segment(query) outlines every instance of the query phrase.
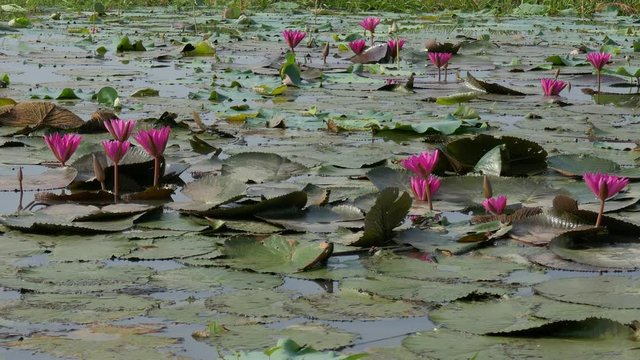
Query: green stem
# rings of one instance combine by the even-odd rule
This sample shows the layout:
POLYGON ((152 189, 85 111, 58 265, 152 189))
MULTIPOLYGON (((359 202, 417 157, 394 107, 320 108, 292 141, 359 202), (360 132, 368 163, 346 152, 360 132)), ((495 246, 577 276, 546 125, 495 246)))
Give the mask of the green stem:
POLYGON ((160 161, 159 157, 156 157, 154 160, 154 182, 153 186, 156 187, 158 186, 160 174, 160 161))
POLYGON ((605 203, 605 200, 603 199, 602 198, 601 202, 597 219, 595 226, 598 227, 602 224, 601 223, 603 215, 605 203))
POLYGON ((429 182, 427 178, 427 183, 425 189, 425 193, 426 195, 429 208, 430 211, 433 211, 433 209, 431 195, 430 191, 429 182))
POLYGON ((119 195, 119 190, 118 171, 118 164, 116 163, 114 163, 114 202, 116 202, 117 203, 119 195))

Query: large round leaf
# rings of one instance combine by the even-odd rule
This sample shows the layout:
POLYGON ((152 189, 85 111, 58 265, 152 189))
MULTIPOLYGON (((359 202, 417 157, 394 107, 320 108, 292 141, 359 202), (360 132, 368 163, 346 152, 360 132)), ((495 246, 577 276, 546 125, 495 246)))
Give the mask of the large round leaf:
POLYGON ((236 154, 230 157, 223 163, 222 170, 223 175, 247 181, 261 182, 269 180, 285 180, 293 175, 298 174, 307 169, 302 165, 291 161, 277 154, 267 153, 248 152, 236 154))
POLYGON ((551 280, 538 285, 535 288, 536 292, 546 297, 562 301, 574 303, 600 306, 609 308, 632 309, 640 309, 640 292, 637 291, 640 287, 640 279, 636 276, 599 276, 597 277, 590 277, 568 278, 551 280))

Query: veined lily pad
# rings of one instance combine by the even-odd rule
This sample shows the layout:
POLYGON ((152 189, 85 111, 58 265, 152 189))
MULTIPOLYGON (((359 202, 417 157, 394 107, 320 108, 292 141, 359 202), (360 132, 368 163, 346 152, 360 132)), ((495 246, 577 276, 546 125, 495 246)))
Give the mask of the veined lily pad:
MULTIPOLYGON (((277 360, 275 359, 300 360, 315 358, 325 360, 356 360, 362 358, 368 357, 367 353, 352 355, 340 355, 333 352, 325 353, 321 353, 305 343, 304 346, 299 345, 294 341, 290 339, 279 339, 277 345, 262 352, 253 352, 246 354, 240 354, 233 358, 236 360, 277 360)), ((291 330, 307 329, 309 325, 305 325, 304 327, 292 327, 291 330)))
POLYGON ((640 268, 640 238, 636 235, 604 234, 591 231, 572 231, 560 235, 551 240, 550 249, 557 255, 565 259, 596 267, 613 268, 631 270, 640 268))
POLYGON ((205 236, 192 235, 190 236, 184 236, 161 238, 149 240, 141 240, 136 242, 137 248, 124 257, 129 259, 144 260, 154 260, 171 259, 186 258, 210 253, 218 248, 213 239, 205 236))
POLYGON ((547 160, 549 168, 557 171, 562 175, 574 177, 582 177, 583 173, 590 172, 614 173, 620 170, 620 166, 616 163, 610 160, 600 158, 586 154, 570 154, 565 155, 558 155, 548 158, 547 160))
MULTIPOLYGON (((53 189, 64 188, 69 185, 73 181, 77 174, 77 171, 71 167, 63 167, 59 168, 46 170, 44 173, 33 176, 23 176, 22 187, 24 191, 37 191, 53 189)), ((4 175, 0 177, 0 191, 19 191, 19 184, 16 175, 4 175)))
POLYGON ((195 203, 175 204, 184 209, 197 209, 208 210, 220 205, 237 199, 244 195, 246 189, 246 185, 235 177, 231 176, 217 176, 209 175, 188 184, 183 188, 182 193, 192 199, 195 203))
POLYGON ((365 222, 364 233, 361 238, 349 245, 364 247, 367 246, 377 246, 386 244, 394 237, 393 229, 401 224, 408 212, 412 202, 410 195, 405 192, 399 193, 398 188, 388 188, 381 191, 376 200, 375 204, 366 215, 365 222))
POLYGON ((71 129, 80 127, 84 121, 67 109, 60 107, 52 103, 44 102, 23 102, 15 105, 11 105, 0 107, 0 126, 23 127, 29 126, 30 128, 47 126, 53 128, 71 129))
POLYGON ((284 180, 306 169, 303 165, 291 161, 277 154, 249 152, 245 153, 240 153, 232 156, 223 163, 222 174, 226 176, 233 177, 237 179, 245 179, 256 182, 262 182, 268 180, 284 180))
POLYGON ((277 235, 273 235, 261 241, 254 237, 246 236, 236 236, 225 241, 224 253, 227 257, 223 264, 237 268, 248 269, 259 272, 292 273, 309 270, 322 263, 330 256, 333 250, 333 244, 324 242, 315 242, 299 241, 292 238, 277 235))
POLYGON ((283 280, 279 277, 266 274, 259 274, 225 269, 216 267, 206 268, 197 267, 199 268, 189 267, 161 272, 151 278, 151 284, 164 287, 173 290, 210 291, 217 288, 252 289, 256 289, 260 288, 265 289, 274 288, 282 284, 283 280))
POLYGON ((636 309, 640 308, 640 294, 637 290, 640 286, 640 278, 631 276, 601 276, 597 277, 584 277, 557 279, 551 280, 535 286, 535 291, 544 296, 553 299, 572 303, 598 306, 615 309, 636 309))
POLYGON ((10 348, 25 349, 47 353, 59 357, 78 357, 89 360, 120 359, 130 357, 137 359, 157 359, 165 355, 159 350, 177 343, 179 339, 149 335, 160 332, 161 328, 149 325, 140 325, 131 327, 108 325, 94 325, 87 328, 83 328, 70 332, 66 336, 54 335, 36 335, 17 341, 5 344, 10 348))

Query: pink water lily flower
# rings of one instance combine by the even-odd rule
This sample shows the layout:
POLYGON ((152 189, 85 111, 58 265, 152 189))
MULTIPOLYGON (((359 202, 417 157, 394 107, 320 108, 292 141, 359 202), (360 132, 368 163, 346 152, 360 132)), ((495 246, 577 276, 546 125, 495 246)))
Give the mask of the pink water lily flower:
POLYGON ((406 41, 404 39, 400 39, 397 41, 392 39, 387 42, 389 49, 391 58, 394 59, 398 56, 398 51, 402 49, 406 41))
POLYGON ((565 89, 568 84, 564 81, 551 78, 542 78, 540 81, 545 96, 555 96, 559 95, 561 91, 565 89))
POLYGON ((134 128, 136 124, 136 120, 127 120, 113 119, 111 120, 105 120, 103 124, 107 130, 113 138, 120 141, 124 141, 128 139, 131 135, 134 128))
POLYGON ((426 151, 417 155, 413 155, 405 159, 401 160, 401 165, 408 170, 425 179, 427 179, 432 172, 438 161, 439 155, 439 150, 435 149, 434 151, 426 151))
POLYGON ((54 134, 44 135, 43 139, 56 158, 62 166, 66 166, 66 163, 77 149, 82 139, 81 135, 73 134, 66 134, 62 135, 58 133, 52 133, 54 134))
POLYGON ((375 29, 381 21, 380 18, 374 17, 368 17, 364 19, 359 23, 361 27, 370 32, 371 40, 371 46, 375 45, 374 44, 374 37, 375 29))
POLYGON ((447 70, 448 64, 453 55, 452 53, 438 52, 428 52, 428 57, 431 62, 438 68, 438 81, 441 81, 441 68, 444 67, 445 69, 445 83, 447 79, 447 70))
POLYGON ((600 208, 595 226, 600 226, 604 210, 605 201, 618 193, 629 184, 630 180, 626 177, 619 177, 615 175, 596 173, 584 173, 583 178, 587 186, 601 203, 600 208))
POLYGON ((286 42, 290 48, 292 52, 296 52, 294 50, 302 40, 306 37, 307 33, 303 31, 299 30, 296 30, 287 29, 283 30, 282 34, 286 42))
POLYGON ((366 46, 366 40, 362 39, 359 39, 352 41, 348 44, 351 49, 356 55, 360 54, 365 50, 366 46))
POLYGON ((611 58, 611 54, 604 52, 592 52, 587 54, 586 59, 588 62, 592 64, 594 68, 598 71, 603 69, 605 65, 609 62, 611 58))
POLYGON ((507 197, 504 195, 498 195, 500 196, 485 199, 482 204, 486 211, 495 215, 499 215, 502 214, 506 206, 507 201, 507 197))
POLYGON ((439 189, 441 185, 441 179, 433 175, 429 175, 428 180, 421 177, 414 176, 410 178, 411 188, 414 195, 418 200, 423 201, 428 201, 439 189))
POLYGON ((592 52, 586 55, 586 60, 592 64, 596 71, 597 83, 597 92, 599 96, 601 85, 601 71, 604 67, 611 59, 611 54, 604 52, 592 52))
POLYGON ((171 129, 168 127, 162 127, 164 128, 157 129, 141 130, 134 136, 135 140, 144 148, 149 155, 153 157, 155 161, 154 174, 154 186, 158 185, 160 174, 160 161, 166 148, 171 129))
POLYGON ((129 141, 110 140, 106 140, 101 143, 108 158, 111 159, 114 164, 114 197, 115 201, 117 201, 119 193, 118 165, 129 149, 131 145, 129 141))

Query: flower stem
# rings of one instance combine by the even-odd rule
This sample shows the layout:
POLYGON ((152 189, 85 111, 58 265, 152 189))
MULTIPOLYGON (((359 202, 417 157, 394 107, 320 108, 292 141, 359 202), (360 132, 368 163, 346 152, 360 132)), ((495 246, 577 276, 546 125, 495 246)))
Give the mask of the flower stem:
POLYGON ((601 89, 601 75, 600 70, 596 70, 597 82, 597 96, 599 97, 601 89))
POLYGON ((442 68, 438 67, 438 82, 442 81, 441 80, 441 69, 442 68))
POLYGON ((154 182, 153 186, 156 187, 158 186, 160 174, 160 158, 158 157, 157 156, 154 160, 154 182))
POLYGON ((427 179, 427 184, 425 187, 425 193, 426 195, 429 208, 430 211, 433 211, 433 209, 431 195, 429 184, 428 180, 427 179))
POLYGON ((374 33, 372 30, 371 35, 371 47, 375 46, 374 45, 374 33))
POLYGON ((116 163, 114 163, 114 202, 118 203, 117 202, 119 195, 119 190, 118 171, 118 164, 116 163))
POLYGON ((447 82, 448 64, 445 64, 444 69, 444 80, 445 84, 447 82))
POLYGON ((603 199, 602 198, 601 202, 597 219, 595 226, 598 227, 602 224, 601 223, 603 215, 605 203, 605 200, 603 199))

